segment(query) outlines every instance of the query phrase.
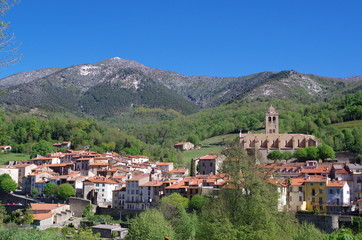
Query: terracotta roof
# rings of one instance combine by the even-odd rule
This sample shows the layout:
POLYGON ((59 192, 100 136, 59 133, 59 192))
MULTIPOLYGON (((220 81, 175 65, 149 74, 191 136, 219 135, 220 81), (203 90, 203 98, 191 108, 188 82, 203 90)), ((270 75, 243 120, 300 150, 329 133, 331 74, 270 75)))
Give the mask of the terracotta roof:
POLYGON ((87 179, 89 181, 95 183, 105 183, 112 184, 116 184, 118 183, 108 178, 104 177, 94 176, 96 177, 91 177, 87 179))
POLYGON ((164 166, 171 165, 174 163, 172 162, 160 162, 155 165, 160 166, 164 166))
POLYGON ((130 179, 125 180, 127 181, 138 181, 145 178, 147 178, 150 176, 147 174, 141 174, 137 175, 130 179))
POLYGON ((12 165, 17 168, 27 167, 35 164, 15 164, 17 165, 12 165))
POLYGON ((139 185, 142 187, 154 186, 154 187, 158 186, 162 186, 163 184, 163 182, 161 181, 151 181, 147 182, 143 184, 139 185))
POLYGON ((61 207, 66 206, 66 204, 54 204, 38 203, 31 203, 31 208, 33 211, 37 211, 42 210, 42 211, 46 210, 50 211, 61 207))
POLYGON ((344 181, 337 181, 331 180, 333 181, 328 181, 327 186, 328 187, 342 187, 348 182, 344 181))
POLYGON ((320 165, 315 168, 305 168, 301 170, 301 173, 319 173, 323 174, 321 173, 328 174, 331 170, 331 166, 325 165, 320 165))
POLYGON ((308 176, 310 177, 306 179, 305 182, 311 182, 309 183, 318 182, 327 182, 327 178, 322 176, 308 176))
POLYGON ((299 186, 304 184, 305 180, 305 178, 291 178, 291 185, 294 186, 299 186))
POLYGON ((12 146, 8 145, 6 146, 0 146, 0 149, 8 148, 12 146))
POLYGON ((216 154, 208 154, 199 158, 201 160, 210 160, 215 159, 219 156, 216 154))
POLYGON ((50 218, 51 217, 55 214, 51 212, 47 213, 43 213, 33 214, 34 218, 34 220, 38 220, 38 221, 50 218))
POLYGON ((175 174, 176 173, 185 173, 189 170, 186 168, 181 168, 179 169, 175 169, 171 170, 171 173, 175 174))

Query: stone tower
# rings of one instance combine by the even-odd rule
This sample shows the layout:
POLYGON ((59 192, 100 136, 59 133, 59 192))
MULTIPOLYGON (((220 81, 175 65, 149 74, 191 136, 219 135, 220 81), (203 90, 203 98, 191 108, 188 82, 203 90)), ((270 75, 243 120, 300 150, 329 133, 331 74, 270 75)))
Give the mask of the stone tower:
POLYGON ((269 111, 265 114, 265 126, 266 134, 279 134, 279 117, 277 112, 275 112, 275 110, 273 106, 272 105, 269 107, 269 111))

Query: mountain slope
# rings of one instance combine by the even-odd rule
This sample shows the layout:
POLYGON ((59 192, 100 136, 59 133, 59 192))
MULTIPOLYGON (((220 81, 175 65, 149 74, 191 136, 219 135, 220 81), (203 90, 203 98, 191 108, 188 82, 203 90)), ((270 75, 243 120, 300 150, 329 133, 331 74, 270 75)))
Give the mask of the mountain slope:
POLYGON ((128 111, 132 108, 140 106, 151 108, 173 109, 186 114, 192 113, 201 108, 209 108, 238 99, 244 99, 251 100, 277 98, 301 100, 307 102, 325 100, 341 94, 352 93, 362 88, 362 82, 355 77, 351 80, 323 77, 310 74, 299 73, 292 70, 275 73, 271 72, 265 72, 239 77, 225 77, 187 76, 174 72, 151 68, 132 60, 128 60, 115 57, 93 64, 87 64, 77 65, 66 68, 56 68, 42 69, 29 72, 16 74, 0 80, 0 90, 6 90, 7 94, 0 97, 0 102, 11 106, 40 107, 66 111, 81 112, 88 114, 114 116, 128 111))
POLYGON ((187 114, 192 113, 197 111, 197 106, 178 95, 139 71, 134 69, 114 69, 107 67, 88 65, 71 66, 39 79, 35 79, 29 82, 7 88, 7 93, 0 97, 0 101, 8 105, 17 105, 29 107, 41 107, 43 108, 76 112, 84 112, 88 114, 112 116, 128 111, 130 108, 143 105, 149 107, 169 108, 187 114))

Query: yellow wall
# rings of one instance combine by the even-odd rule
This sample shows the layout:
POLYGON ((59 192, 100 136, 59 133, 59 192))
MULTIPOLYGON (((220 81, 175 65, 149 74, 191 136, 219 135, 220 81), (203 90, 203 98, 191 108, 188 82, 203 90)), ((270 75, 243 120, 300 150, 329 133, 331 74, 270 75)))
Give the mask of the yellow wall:
POLYGON ((306 208, 308 211, 312 211, 315 209, 320 213, 326 213, 327 211, 326 198, 326 182, 305 182, 305 196, 306 204, 307 202, 306 208), (313 188, 315 193, 313 196, 313 188))

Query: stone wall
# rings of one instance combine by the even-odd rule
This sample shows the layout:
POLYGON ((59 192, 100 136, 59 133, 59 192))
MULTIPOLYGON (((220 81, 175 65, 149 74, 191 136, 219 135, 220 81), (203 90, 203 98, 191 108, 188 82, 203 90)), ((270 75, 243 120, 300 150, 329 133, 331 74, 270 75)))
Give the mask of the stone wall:
MULTIPOLYGON (((82 217, 82 213, 85 208, 92 203, 91 202, 91 201, 86 199, 71 197, 69 199, 70 210, 74 212, 74 216, 77 217, 82 217)), ((96 206, 93 206, 93 209, 96 209, 96 206)))
POLYGON ((97 207, 97 211, 96 212, 97 214, 106 215, 111 215, 113 218, 118 220, 119 219, 126 220, 126 216, 130 216, 132 217, 138 214, 143 211, 136 210, 114 209, 116 208, 105 208, 97 207))
POLYGON ((327 233, 332 233, 334 230, 339 228, 339 215, 322 215, 304 214, 296 214, 296 218, 302 223, 302 222, 306 222, 314 224, 316 227, 323 231, 327 233))

